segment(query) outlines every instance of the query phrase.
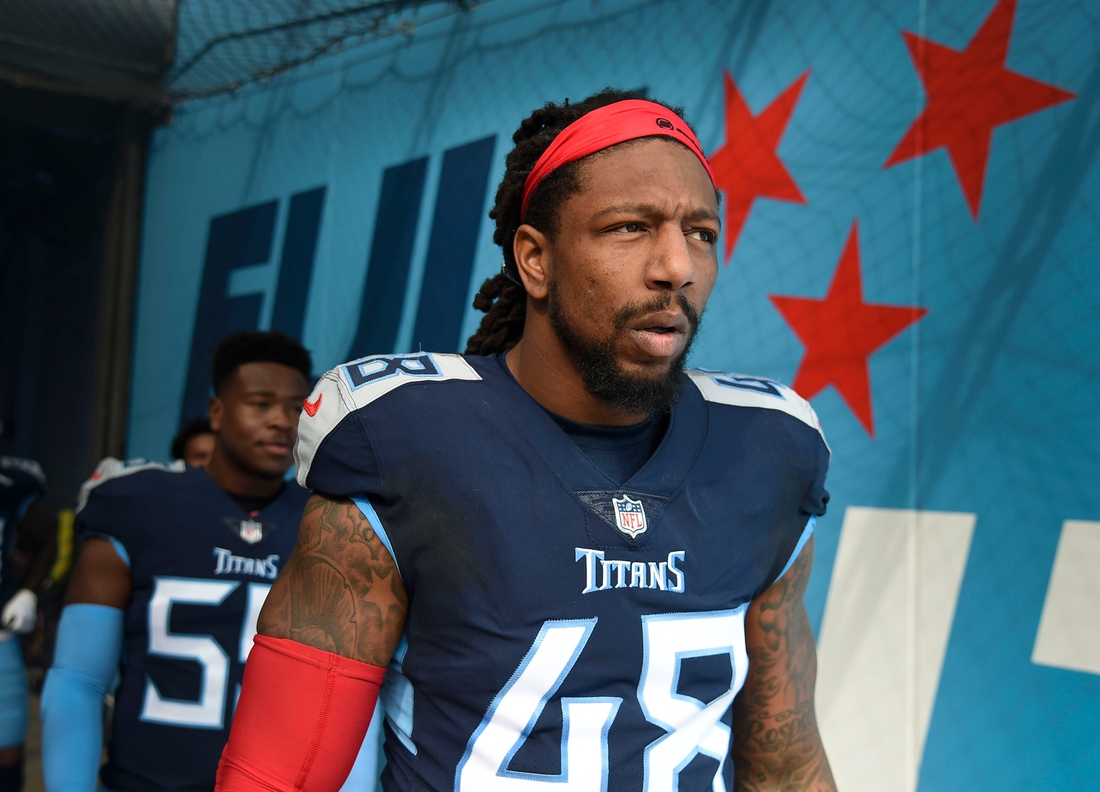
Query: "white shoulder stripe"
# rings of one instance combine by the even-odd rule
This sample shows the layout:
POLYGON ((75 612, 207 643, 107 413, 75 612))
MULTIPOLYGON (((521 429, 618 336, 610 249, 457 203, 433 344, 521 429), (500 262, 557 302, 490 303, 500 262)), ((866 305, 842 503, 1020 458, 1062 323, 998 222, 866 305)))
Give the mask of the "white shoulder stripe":
POLYGON ((735 406, 779 410, 794 417, 816 430, 828 447, 819 419, 810 404, 789 387, 770 379, 738 374, 732 374, 706 369, 697 369, 686 372, 706 401, 735 406))
POLYGON ((46 486, 46 481, 45 476, 41 468, 36 461, 27 458, 6 456, 0 456, 0 469, 18 469, 36 478, 44 490, 46 486))
POLYGON ((91 478, 84 482, 80 489, 76 511, 77 514, 83 509, 92 490, 107 481, 127 476, 144 470, 157 469, 167 472, 180 473, 186 471, 186 463, 181 460, 176 460, 172 463, 167 465, 138 458, 123 461, 113 457, 107 457, 101 460, 91 478))
POLYGON ((299 422, 298 440, 295 449, 297 480, 304 488, 314 456, 327 435, 337 427, 347 415, 404 385, 416 382, 441 382, 449 380, 480 381, 480 376, 460 354, 418 353, 368 356, 339 366, 322 375, 307 401, 299 422))

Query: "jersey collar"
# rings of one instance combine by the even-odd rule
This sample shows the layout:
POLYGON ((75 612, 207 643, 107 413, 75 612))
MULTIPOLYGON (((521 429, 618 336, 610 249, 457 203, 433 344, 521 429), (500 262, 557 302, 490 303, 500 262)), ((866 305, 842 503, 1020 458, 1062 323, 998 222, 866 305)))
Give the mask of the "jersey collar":
POLYGON ((672 407, 669 425, 660 444, 643 466, 622 485, 611 480, 597 468, 549 414, 515 380, 502 370, 494 356, 482 357, 472 356, 467 359, 491 388, 503 408, 502 416, 506 415, 556 477, 573 493, 596 490, 619 490, 645 493, 664 498, 670 497, 682 487, 700 454, 705 440, 707 424, 706 406, 698 390, 686 377, 681 397, 672 407))

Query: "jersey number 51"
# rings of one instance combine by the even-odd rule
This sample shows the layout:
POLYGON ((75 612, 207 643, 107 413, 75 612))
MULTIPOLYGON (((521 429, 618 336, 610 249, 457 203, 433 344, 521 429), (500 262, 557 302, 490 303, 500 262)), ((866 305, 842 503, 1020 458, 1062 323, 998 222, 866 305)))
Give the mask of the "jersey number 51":
MULTIPOLYGON (((230 658, 212 635, 174 634, 168 631, 172 608, 176 604, 219 606, 240 585, 239 581, 181 578, 163 576, 154 578, 154 589, 148 607, 148 656, 196 662, 201 667, 202 679, 198 701, 189 701, 162 697, 152 678, 147 678, 141 720, 176 726, 217 729, 224 728, 230 665, 230 658)), ((246 607, 239 639, 238 659, 243 665, 253 645, 258 616, 270 588, 270 584, 248 583, 246 607)))

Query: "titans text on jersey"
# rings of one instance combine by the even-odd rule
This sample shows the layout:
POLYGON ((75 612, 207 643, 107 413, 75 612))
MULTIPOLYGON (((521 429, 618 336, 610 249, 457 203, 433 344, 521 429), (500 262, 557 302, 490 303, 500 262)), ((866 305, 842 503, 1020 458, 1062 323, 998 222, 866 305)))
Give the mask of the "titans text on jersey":
POLYGON ((392 553, 410 600, 406 627, 382 689, 387 718, 385 789, 448 792, 728 789, 732 786, 730 708, 748 670, 743 621, 749 604, 784 572, 825 509, 829 452, 812 408, 789 389, 772 381, 708 371, 690 371, 661 443, 641 469, 623 484, 608 479, 494 358, 421 353, 367 358, 333 369, 318 382, 301 422, 297 452, 299 482, 333 497, 353 497, 392 553))
POLYGON ((685 587, 684 573, 676 566, 683 563, 685 551, 669 551, 667 560, 657 561, 618 560, 605 558, 605 551, 579 547, 575 549, 577 562, 584 558, 586 573, 583 594, 615 588, 646 588, 683 594, 685 587))
POLYGON ((107 764, 100 773, 105 788, 117 790, 212 790, 215 771, 236 703, 244 665, 255 634, 257 616, 281 564, 291 553, 308 493, 292 483, 259 514, 248 514, 200 468, 122 462, 106 459, 83 489, 75 527, 80 538, 108 538, 131 570, 132 598, 125 614, 124 649, 107 764))

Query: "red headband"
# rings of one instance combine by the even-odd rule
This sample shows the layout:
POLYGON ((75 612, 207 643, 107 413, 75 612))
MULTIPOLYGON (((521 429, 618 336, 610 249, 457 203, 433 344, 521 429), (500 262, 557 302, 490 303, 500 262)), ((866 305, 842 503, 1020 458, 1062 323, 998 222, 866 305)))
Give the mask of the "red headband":
POLYGON ((687 146, 698 158, 714 184, 715 177, 695 135, 680 117, 664 106, 645 100, 625 100, 598 108, 586 114, 562 130, 538 160, 525 181, 520 218, 524 218, 530 197, 542 180, 557 168, 622 142, 650 136, 666 136, 687 146))

